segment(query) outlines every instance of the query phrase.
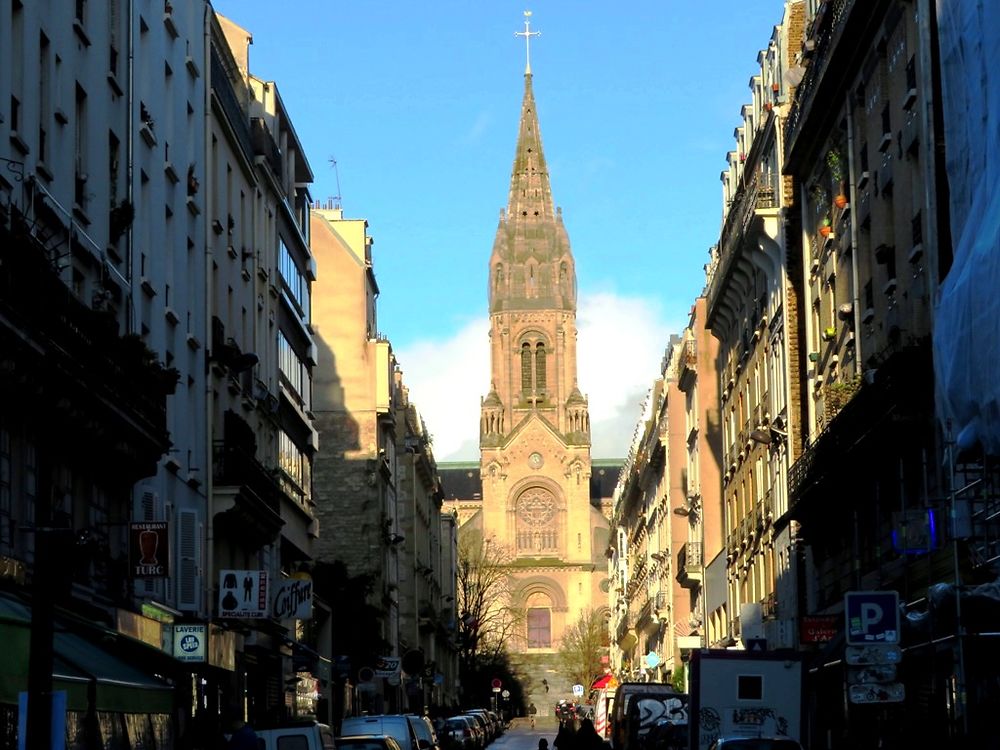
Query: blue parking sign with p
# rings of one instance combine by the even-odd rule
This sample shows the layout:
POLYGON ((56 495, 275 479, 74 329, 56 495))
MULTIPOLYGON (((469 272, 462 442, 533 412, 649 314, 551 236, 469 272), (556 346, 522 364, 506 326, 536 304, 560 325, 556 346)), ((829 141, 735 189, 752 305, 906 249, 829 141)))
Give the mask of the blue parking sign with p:
POLYGON ((899 599, 897 591, 859 591, 845 593, 846 641, 847 645, 898 644, 900 639, 899 599))

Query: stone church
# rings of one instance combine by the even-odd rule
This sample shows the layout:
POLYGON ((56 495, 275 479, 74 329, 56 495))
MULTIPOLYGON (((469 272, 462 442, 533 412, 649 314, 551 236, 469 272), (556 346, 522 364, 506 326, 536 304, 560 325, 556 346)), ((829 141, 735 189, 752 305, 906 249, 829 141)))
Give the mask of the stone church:
POLYGON ((508 644, 526 677, 531 696, 541 712, 562 697, 572 699, 569 684, 559 672, 555 658, 563 633, 587 610, 604 610, 607 606, 608 513, 621 461, 592 462, 588 401, 579 388, 577 378, 577 292, 574 260, 560 211, 554 205, 542 144, 529 64, 525 74, 523 102, 507 207, 501 214, 489 263, 489 295, 491 383, 481 407, 479 465, 438 464, 449 506, 458 512, 463 533, 479 532, 504 544, 511 561, 517 607, 524 613, 522 631, 508 644))

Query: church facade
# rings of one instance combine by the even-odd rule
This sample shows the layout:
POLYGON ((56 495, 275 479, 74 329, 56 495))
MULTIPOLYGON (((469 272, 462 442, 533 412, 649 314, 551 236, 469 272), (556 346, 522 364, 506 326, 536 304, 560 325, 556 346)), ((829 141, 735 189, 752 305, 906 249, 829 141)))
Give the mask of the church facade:
POLYGON ((502 210, 489 263, 489 298, 491 377, 490 391, 481 402, 480 463, 476 472, 442 464, 442 481, 466 533, 477 531, 505 546, 514 580, 514 605, 523 616, 518 635, 509 642, 509 649, 530 672, 535 686, 544 684, 555 689, 538 699, 547 704, 566 696, 553 669, 562 634, 588 611, 606 609, 608 525, 602 494, 610 496, 619 464, 600 468, 600 477, 593 477, 588 401, 577 385, 577 297, 575 264, 560 210, 554 205, 538 122, 529 66, 527 72, 507 208, 502 210), (449 478, 469 496, 460 497, 449 491, 449 478))

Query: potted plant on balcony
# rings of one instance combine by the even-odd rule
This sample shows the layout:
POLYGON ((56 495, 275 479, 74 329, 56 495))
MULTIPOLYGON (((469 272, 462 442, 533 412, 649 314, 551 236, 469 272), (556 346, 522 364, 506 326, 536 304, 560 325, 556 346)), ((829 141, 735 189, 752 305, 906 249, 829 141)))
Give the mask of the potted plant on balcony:
POLYGON ((826 215, 822 221, 819 231, 820 235, 824 237, 828 237, 832 232, 832 224, 831 219, 829 215, 826 215))
POLYGON ((830 171, 831 178, 837 186, 837 192, 834 198, 834 204, 838 209, 842 209, 847 205, 848 200, 844 191, 844 175, 842 155, 838 149, 834 148, 828 151, 826 161, 828 167, 830 171))

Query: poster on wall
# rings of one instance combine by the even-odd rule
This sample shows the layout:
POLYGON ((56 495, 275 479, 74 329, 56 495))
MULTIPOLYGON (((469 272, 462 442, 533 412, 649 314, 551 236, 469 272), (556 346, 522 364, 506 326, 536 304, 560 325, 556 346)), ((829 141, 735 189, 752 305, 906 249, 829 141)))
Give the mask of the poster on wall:
POLYGON ((219 575, 218 606, 219 617, 228 618, 263 618, 268 616, 268 580, 266 571, 258 570, 221 570, 219 575))

